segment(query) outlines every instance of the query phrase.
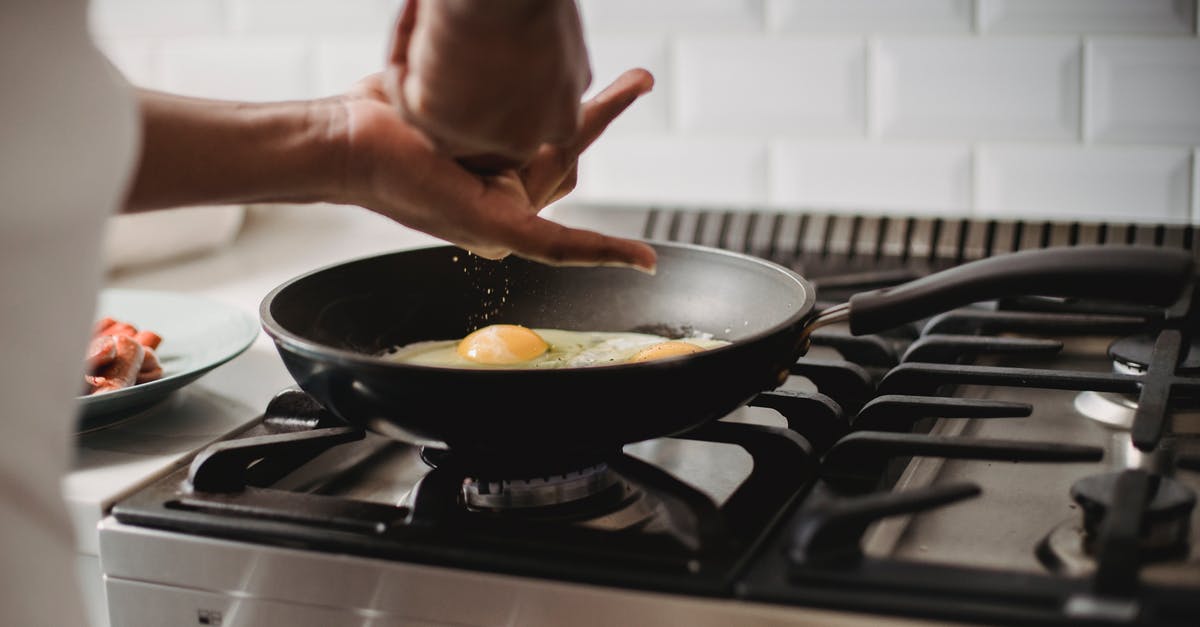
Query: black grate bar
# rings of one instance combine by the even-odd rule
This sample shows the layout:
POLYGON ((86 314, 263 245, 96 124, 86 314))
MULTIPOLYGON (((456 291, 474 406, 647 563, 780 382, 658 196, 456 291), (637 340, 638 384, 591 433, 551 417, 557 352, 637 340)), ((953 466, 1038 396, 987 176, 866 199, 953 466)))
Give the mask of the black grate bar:
POLYGON ((697 212, 691 237, 691 243, 699 245, 703 243, 703 239, 707 221, 707 212, 697 212))
POLYGON ((880 218, 873 249, 873 261, 878 262, 884 257, 887 240, 887 235, 892 220, 886 215, 880 218))
POLYGON ((678 241, 683 217, 681 211, 672 211, 670 220, 669 220, 666 237, 670 241, 678 241))
POLYGON ((787 422, 789 429, 801 435, 818 451, 825 451, 836 441, 848 432, 849 426, 840 406, 831 398, 822 394, 812 394, 783 390, 763 392, 750 401, 749 406, 773 409, 781 414, 787 422))
POLYGON ((804 357, 790 367, 790 374, 808 378, 820 392, 834 399, 844 411, 855 412, 873 394, 874 388, 871 375, 861 366, 846 361, 817 359, 804 357))
POLYGON ((914 363, 903 363, 887 373, 879 383, 877 391, 881 394, 912 393, 930 395, 940 386, 952 384, 959 385, 968 384, 991 385, 1064 390, 1112 392, 1132 394, 1140 390, 1140 376, 1123 374, 989 366, 914 363))
POLYGON ((1100 447, 1067 443, 946 436, 938 436, 923 434, 856 431, 840 439, 829 452, 824 461, 825 466, 840 466, 847 462, 876 460, 884 457, 917 456, 980 460, 1043 462, 1094 462, 1103 459, 1104 449, 1100 447))
POLYGON ((1182 341, 1182 335, 1179 330, 1169 329, 1160 332, 1156 340, 1149 366, 1142 378, 1142 387, 1131 430, 1132 443, 1140 450, 1145 451, 1153 450, 1160 440, 1170 414, 1168 407, 1172 394, 1175 369, 1180 357, 1182 341))
POLYGON ((1175 460, 1176 467, 1187 470, 1200 472, 1200 452, 1195 453, 1184 453, 1178 454, 1175 460))
POLYGON ((660 214, 660 210, 656 208, 652 208, 648 210, 646 221, 643 228, 642 237, 644 239, 655 239, 656 235, 656 229, 660 214))
POLYGON ((993 334, 1007 332, 1045 333, 1078 335, 1087 334, 1113 334, 1132 333, 1145 328, 1146 319, 1140 316, 1093 314, 1033 312, 963 308, 940 314, 930 319, 923 330, 924 334, 963 334, 984 333, 993 334))
POLYGON ((742 447, 754 460, 750 474, 720 507, 724 521, 736 538, 746 539, 753 538, 765 522, 780 514, 791 499, 816 478, 816 460, 809 442, 793 430, 754 424, 714 421, 676 437, 681 439, 732 444, 742 447))
POLYGON ((1153 493, 1151 478, 1144 470, 1126 470, 1118 477, 1114 491, 1114 500, 1102 523, 1095 549, 1097 567, 1093 581, 1093 589, 1097 594, 1109 596, 1128 596, 1136 593, 1141 560, 1139 538, 1147 504, 1153 493))
POLYGON ((879 336, 853 336, 835 332, 825 331, 817 331, 810 336, 813 346, 822 346, 834 349, 846 360, 863 366, 889 368, 894 367, 899 361, 892 345, 879 336))
POLYGON ((872 431, 855 431, 839 440, 826 454, 821 465, 821 476, 832 484, 852 490, 868 489, 878 481, 889 461, 895 458, 910 457, 930 457, 960 459, 1022 462, 1096 462, 1103 458, 1104 450, 1098 447, 1066 443, 940 436, 872 431))
POLYGON ((757 229, 759 214, 755 213, 749 213, 746 218, 744 229, 742 235, 743 243, 740 251, 748 255, 754 252, 754 235, 757 229))
POLYGON ((238 492, 250 485, 269 485, 333 446, 362 439, 366 434, 360 429, 349 427, 335 427, 242 438, 219 442, 208 447, 194 458, 190 467, 187 480, 191 487, 198 492, 238 492))
POLYGON ((719 224, 717 238, 717 247, 724 249, 730 249, 729 239, 731 223, 733 219, 733 214, 727 211, 722 213, 719 224))
POLYGON ((925 418, 1011 418, 1026 417, 1032 414, 1032 406, 1028 404, 994 400, 928 396, 896 395, 884 395, 875 398, 864 406, 850 422, 853 430, 909 431, 915 421, 925 418))
POLYGON ((862 559, 861 538, 872 523, 891 516, 922 512, 981 495, 981 487, 972 483, 956 483, 926 487, 900 492, 878 493, 825 502, 801 511, 794 530, 788 555, 794 566, 852 565, 862 559))
POLYGON ((1056 340, 965 335, 932 334, 923 336, 909 346, 901 360, 905 362, 922 362, 953 363, 964 357, 971 357, 983 354, 1053 355, 1062 349, 1062 343, 1056 340))
POLYGON ((782 231, 782 224, 785 216, 781 213, 776 213, 771 222, 771 230, 767 253, 768 258, 775 258, 778 254, 778 244, 780 235, 782 231))
POLYGON ((793 259, 799 259, 806 252, 804 248, 810 221, 810 214, 805 213, 801 215, 796 227, 795 239, 792 256, 793 259))
POLYGON ((335 530, 377 536, 404 522, 409 513, 406 508, 328 496, 267 489, 248 488, 243 491, 229 494, 205 494, 201 497, 185 496, 165 504, 169 509, 213 513, 242 520, 251 519, 270 522, 297 523, 320 530, 335 530))

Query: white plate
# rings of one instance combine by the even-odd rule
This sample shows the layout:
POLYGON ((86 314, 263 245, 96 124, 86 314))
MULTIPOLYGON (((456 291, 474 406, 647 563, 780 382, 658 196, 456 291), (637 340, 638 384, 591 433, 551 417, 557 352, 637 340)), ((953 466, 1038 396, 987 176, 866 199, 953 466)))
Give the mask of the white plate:
POLYGON ((161 401, 171 393, 246 350, 256 337, 259 327, 257 318, 232 306, 187 294, 136 290, 111 289, 101 292, 96 319, 110 317, 156 333, 163 338, 155 352, 163 369, 163 377, 157 380, 109 392, 79 397, 81 411, 77 432, 96 430, 122 420, 161 401))

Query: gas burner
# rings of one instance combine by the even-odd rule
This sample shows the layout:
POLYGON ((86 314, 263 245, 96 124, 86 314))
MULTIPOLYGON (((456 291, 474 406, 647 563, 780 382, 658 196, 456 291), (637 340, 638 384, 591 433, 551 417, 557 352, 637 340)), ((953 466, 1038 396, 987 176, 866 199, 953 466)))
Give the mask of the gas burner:
MULTIPOLYGON (((1074 403, 1076 410, 1089 418, 1118 429, 1131 430, 1138 407, 1138 395, 1107 392, 1085 391, 1076 396, 1074 403)), ((1117 339, 1109 345, 1107 353, 1112 362, 1112 372, 1122 375, 1145 375, 1154 351, 1155 336, 1151 334, 1140 334, 1117 339)), ((1175 433, 1194 433, 1200 426, 1200 409, 1196 399, 1181 395, 1172 399, 1171 407, 1175 433)), ((1200 340, 1194 339, 1185 349, 1184 354, 1174 372, 1180 375, 1200 375, 1200 340)))
MULTIPOLYGON (((1140 334, 1121 338, 1113 342, 1108 349, 1108 355, 1113 361, 1113 371, 1122 374, 1141 374, 1146 371, 1153 355, 1156 338, 1153 334, 1140 334)), ((1175 372, 1181 374, 1200 373, 1200 338, 1193 338, 1185 348, 1175 372)))
MULTIPOLYGON (((1075 396, 1074 403, 1075 409, 1084 416, 1119 430, 1127 431, 1132 428, 1138 406, 1138 398, 1134 395, 1108 392, 1084 391, 1075 396)), ((1172 431, 1177 434, 1193 434, 1200 433, 1200 410, 1194 400, 1182 399, 1173 399, 1171 408, 1172 424, 1172 431)))
MULTIPOLYGON (((1086 417, 1119 430, 1128 431, 1132 428, 1139 402, 1135 396, 1117 393, 1089 391, 1084 391, 1075 396, 1074 403, 1075 409, 1086 417)), ((1200 434, 1200 410, 1192 400, 1173 400, 1171 410, 1172 432, 1176 434, 1200 434)))
POLYGON ((1075 398, 1074 403, 1075 409, 1088 418, 1112 427, 1127 431, 1132 427, 1138 405, 1136 397, 1117 393, 1089 391, 1080 392, 1075 398))
MULTIPOLYGON (((1140 539, 1141 548, 1149 555, 1170 554, 1186 547, 1190 516, 1196 501, 1196 495, 1189 489, 1173 479, 1159 475, 1150 475, 1151 495, 1144 509, 1140 539)), ((1101 524, 1114 502, 1117 483, 1121 473, 1108 473, 1084 478, 1072 485, 1071 497, 1083 508, 1085 540, 1085 547, 1090 550, 1092 541, 1098 536, 1101 524)))
POLYGON ((469 509, 495 511, 547 507, 568 504, 595 496, 617 484, 618 478, 606 464, 601 463, 575 471, 531 478, 495 480, 465 479, 462 485, 462 496, 469 509))
MULTIPOLYGON (((1095 568, 1094 552, 1103 522, 1114 501, 1117 482, 1122 473, 1116 472, 1086 477, 1076 482, 1071 489, 1071 497, 1082 509, 1082 521, 1072 520, 1060 524, 1045 537, 1038 547, 1037 554, 1042 563, 1052 570, 1073 576, 1089 575, 1095 568)), ((1138 546, 1142 556, 1149 560, 1163 560, 1186 554, 1191 512, 1195 505, 1196 495, 1187 487, 1172 478, 1151 474, 1151 495, 1144 508, 1138 546)))

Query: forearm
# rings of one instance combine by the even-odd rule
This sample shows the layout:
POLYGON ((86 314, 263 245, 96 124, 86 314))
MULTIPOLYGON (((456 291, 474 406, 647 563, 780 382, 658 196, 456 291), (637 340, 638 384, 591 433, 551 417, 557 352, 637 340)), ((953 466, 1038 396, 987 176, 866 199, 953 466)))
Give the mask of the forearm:
POLYGON ((138 91, 143 123, 142 151, 139 166, 124 208, 130 212, 190 205, 288 201, 305 203, 338 197, 345 178, 345 149, 339 143, 344 116, 337 100, 253 104, 194 99, 145 90, 138 91))

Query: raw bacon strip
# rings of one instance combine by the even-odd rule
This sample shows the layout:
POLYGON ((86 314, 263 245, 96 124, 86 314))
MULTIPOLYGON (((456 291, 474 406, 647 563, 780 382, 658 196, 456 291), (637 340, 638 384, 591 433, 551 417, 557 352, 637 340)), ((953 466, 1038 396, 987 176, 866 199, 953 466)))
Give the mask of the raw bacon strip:
POLYGON ((89 344, 88 350, 85 359, 86 373, 93 374, 103 367, 115 360, 117 355, 117 347, 116 338, 112 336, 97 336, 89 344))
POLYGON ((156 349, 163 339, 153 331, 142 330, 135 335, 134 339, 148 349, 156 349))
POLYGON ((113 325, 117 323, 117 321, 110 317, 105 317, 94 323, 92 335, 94 337, 105 335, 107 335, 103 332, 113 325))
POLYGON ((130 337, 115 337, 117 354, 113 361, 101 369, 94 376, 86 377, 87 381, 95 386, 93 393, 97 393, 111 391, 134 385, 143 364, 146 349, 130 337))
POLYGON ((132 338, 136 335, 138 331, 133 325, 123 322, 118 321, 104 330, 104 335, 108 335, 123 336, 132 338))
POLYGON ((152 347, 144 346, 144 356, 142 364, 135 381, 137 385, 162 378, 163 371, 158 361, 155 353, 152 347))

